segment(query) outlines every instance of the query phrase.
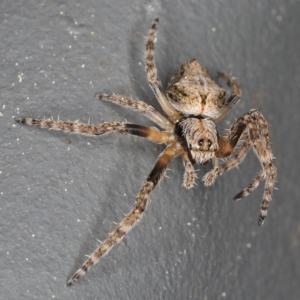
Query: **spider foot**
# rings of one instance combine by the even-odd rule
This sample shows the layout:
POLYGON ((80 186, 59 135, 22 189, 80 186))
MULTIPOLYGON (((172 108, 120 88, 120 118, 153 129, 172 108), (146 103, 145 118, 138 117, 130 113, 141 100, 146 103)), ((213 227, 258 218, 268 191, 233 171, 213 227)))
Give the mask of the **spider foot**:
POLYGON ((233 200, 238 201, 247 196, 243 194, 245 194, 244 190, 242 191, 233 197, 233 200))
POLYGON ((219 168, 217 168, 219 167, 215 168, 210 171, 206 174, 204 176, 202 180, 203 181, 205 186, 209 186, 213 184, 215 182, 216 178, 218 175, 219 168))
POLYGON ((264 223, 265 219, 267 215, 267 208, 269 204, 269 201, 264 199, 262 203, 260 213, 258 222, 258 226, 262 226, 264 223))
POLYGON ((78 269, 67 283, 67 285, 68 287, 74 284, 81 276, 85 274, 88 269, 86 266, 81 267, 83 268, 78 269))
POLYGON ((193 188, 195 185, 195 180, 197 179, 197 175, 195 171, 193 166, 190 161, 187 161, 185 164, 185 171, 182 186, 186 188, 187 189, 193 188))
POLYGON ((266 174, 265 170, 261 170, 259 173, 250 184, 249 186, 236 195, 233 199, 234 200, 239 200, 247 196, 257 188, 262 181, 266 178, 266 174))
POLYGON ((194 187, 195 185, 195 181, 196 177, 188 177, 188 176, 185 178, 184 179, 182 186, 186 188, 186 189, 190 189, 194 187))

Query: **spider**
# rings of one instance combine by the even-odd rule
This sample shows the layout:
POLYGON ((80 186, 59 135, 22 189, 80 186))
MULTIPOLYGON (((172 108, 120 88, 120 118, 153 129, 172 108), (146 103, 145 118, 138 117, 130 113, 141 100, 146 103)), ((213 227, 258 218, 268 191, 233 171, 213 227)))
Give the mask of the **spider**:
POLYGON ((182 65, 176 74, 171 80, 165 93, 157 76, 157 71, 154 60, 154 48, 158 19, 154 19, 146 43, 146 71, 149 84, 167 118, 157 111, 153 107, 142 102, 118 95, 112 94, 99 94, 95 97, 101 100, 108 101, 141 112, 163 130, 160 130, 130 123, 106 122, 97 126, 75 122, 45 119, 20 118, 15 121, 19 123, 80 134, 91 135, 101 135, 113 132, 126 133, 145 138, 153 142, 165 144, 166 148, 159 156, 153 168, 136 197, 136 203, 134 208, 109 235, 88 258, 79 270, 74 273, 67 285, 71 285, 89 270, 104 255, 127 234, 141 218, 149 201, 149 196, 165 173, 167 165, 177 156, 181 156, 185 169, 183 179, 183 186, 189 189, 193 187, 197 178, 193 164, 204 164, 211 160, 213 167, 203 178, 205 187, 212 185, 217 177, 226 171, 239 165, 245 157, 248 151, 253 148, 261 164, 262 169, 250 184, 250 185, 235 196, 233 200, 239 200, 255 190, 262 181, 266 180, 263 198, 258 222, 259 226, 263 225, 271 198, 276 178, 276 169, 273 163, 274 158, 270 147, 268 125, 262 114, 254 108, 236 120, 231 126, 226 135, 219 135, 216 125, 231 109, 241 97, 241 90, 235 80, 225 73, 219 73, 219 76, 225 79, 232 90, 231 94, 227 99, 226 91, 218 86, 209 76, 206 68, 202 66, 194 59, 186 65, 182 65), (218 166, 218 159, 230 158, 223 164, 218 166), (238 148, 236 147, 238 143, 242 145, 238 148))

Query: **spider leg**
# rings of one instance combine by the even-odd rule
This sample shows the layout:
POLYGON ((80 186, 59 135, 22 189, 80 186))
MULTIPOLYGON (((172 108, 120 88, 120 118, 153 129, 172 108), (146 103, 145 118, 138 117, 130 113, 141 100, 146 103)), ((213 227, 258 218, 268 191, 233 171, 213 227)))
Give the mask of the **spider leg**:
POLYGON ((218 159, 215 155, 212 159, 212 163, 214 168, 218 166, 219 164, 218 159))
POLYGON ((125 129, 124 129, 126 133, 127 133, 145 138, 154 142, 167 144, 168 145, 175 141, 175 138, 172 132, 162 132, 155 129, 139 125, 131 124, 127 123, 125 124, 124 125, 125 129))
POLYGON ((170 121, 163 116, 151 106, 141 101, 133 100, 130 98, 124 97, 119 95, 111 94, 99 94, 95 96, 100 100, 108 101, 128 108, 142 112, 143 114, 159 126, 167 130, 172 128, 172 124, 170 124, 170 121))
POLYGON ((173 136, 171 132, 161 132, 153 128, 128 123, 110 122, 106 122, 101 124, 97 126, 90 125, 77 122, 71 122, 35 119, 29 118, 18 118, 16 122, 28 125, 37 126, 42 128, 46 128, 58 130, 62 130, 68 132, 79 134, 88 135, 94 135, 94 136, 106 134, 115 131, 122 133, 127 133, 145 138, 152 141, 159 143, 169 144, 174 141, 173 136))
POLYGON ((77 271, 75 273, 69 281, 67 285, 70 286, 89 270, 92 266, 98 262, 101 257, 109 252, 113 246, 122 240, 124 236, 128 233, 141 218, 145 210, 148 203, 150 192, 155 188, 165 171, 167 166, 173 158, 182 153, 183 151, 182 147, 176 142, 174 142, 160 155, 155 165, 143 186, 137 196, 135 208, 126 216, 112 233, 110 233, 109 237, 102 243, 99 246, 89 257, 84 263, 82 267, 77 271))
POLYGON ((148 81, 160 105, 165 113, 169 116, 170 120, 174 123, 178 120, 182 118, 182 117, 172 106, 167 99, 164 93, 160 82, 157 77, 157 70, 155 65, 154 56, 155 43, 157 26, 158 22, 158 17, 152 24, 151 29, 148 36, 146 44, 146 70, 148 81))
POLYGON ((242 92, 236 81, 229 75, 225 73, 220 72, 218 73, 219 77, 222 77, 227 80, 227 84, 231 87, 232 91, 232 92, 228 99, 225 103, 221 109, 217 118, 213 120, 216 123, 223 119, 232 108, 238 101, 241 97, 242 92))
MULTIPOLYGON (((248 135, 244 134, 242 138, 246 140, 245 141, 239 150, 237 151, 233 157, 228 160, 224 164, 215 167, 210 171, 203 177, 204 185, 208 186, 212 185, 215 181, 217 176, 218 176, 222 175, 225 171, 229 170, 235 167, 241 163, 252 146, 248 135)), ((228 148, 232 149, 229 155, 234 151, 234 147, 230 146, 230 139, 229 138, 228 144, 229 144, 228 148)), ((226 152, 227 156, 228 152, 226 152)))
POLYGON ((260 161, 262 166, 266 173, 266 180, 263 198, 258 223, 259 226, 263 225, 265 219, 267 214, 267 209, 272 198, 272 194, 274 187, 276 179, 277 172, 275 167, 273 163, 274 157, 270 145, 268 128, 268 124, 263 116, 259 111, 255 110, 251 110, 248 114, 245 115, 245 118, 249 124, 248 125, 251 139, 253 142, 254 149, 260 161), (259 138, 257 134, 258 134, 259 132, 259 138))
POLYGON ((194 169, 193 165, 188 156, 188 153, 185 151, 182 155, 182 157, 185 169, 183 181, 183 184, 182 184, 185 188, 189 189, 194 187, 196 178, 197 178, 197 175, 194 169))
POLYGON ((271 199, 276 179, 276 169, 273 163, 273 159, 274 159, 270 145, 269 138, 268 125, 262 114, 256 110, 252 110, 234 122, 230 129, 228 137, 221 137, 224 139, 220 141, 221 148, 220 157, 224 149, 231 149, 231 141, 238 138, 239 135, 244 142, 241 148, 237 151, 235 155, 224 164, 215 168, 206 174, 203 179, 205 185, 211 185, 215 180, 217 176, 223 174, 223 172, 239 164, 243 159, 252 146, 262 166, 262 170, 251 183, 248 187, 234 197, 235 201, 246 196, 251 192, 256 189, 260 182, 266 180, 263 198, 258 223, 259 226, 263 225, 265 219, 267 214, 267 209, 271 199))
POLYGON ((236 195, 233 199, 234 200, 239 200, 247 196, 256 189, 263 180, 265 180, 266 176, 266 174, 265 170, 261 170, 257 176, 255 178, 250 184, 249 186, 236 195))

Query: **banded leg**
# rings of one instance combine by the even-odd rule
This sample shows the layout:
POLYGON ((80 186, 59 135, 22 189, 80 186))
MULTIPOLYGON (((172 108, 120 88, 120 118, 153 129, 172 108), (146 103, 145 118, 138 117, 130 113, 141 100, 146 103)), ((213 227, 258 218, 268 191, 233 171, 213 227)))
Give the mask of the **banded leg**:
POLYGON ((218 122, 226 116, 227 114, 239 100, 241 98, 242 92, 240 88, 237 83, 232 77, 225 73, 219 72, 219 77, 224 77, 222 78, 226 79, 228 85, 231 87, 232 91, 232 92, 225 104, 223 106, 218 117, 216 119, 212 120, 216 123, 218 122))
POLYGON ((241 163, 252 146, 249 136, 249 134, 245 131, 246 125, 240 122, 236 125, 237 120, 231 127, 227 136, 219 136, 219 148, 216 154, 216 158, 226 158, 230 156, 234 151, 239 141, 243 141, 241 148, 236 152, 234 156, 225 163, 219 166, 216 164, 213 169, 206 174, 203 178, 204 184, 205 186, 209 186, 213 184, 217 176, 222 175, 225 171, 230 169, 236 166, 241 163))
MULTIPOLYGON (((259 226, 263 225, 265 219, 267 214, 267 209, 271 200, 276 178, 276 169, 273 163, 274 159, 270 145, 269 138, 268 125, 262 114, 256 110, 252 110, 234 122, 230 129, 228 141, 229 141, 233 138, 237 138, 237 133, 241 132, 241 128, 245 126, 246 130, 243 134, 241 139, 245 141, 241 148, 237 152, 235 156, 219 167, 215 168, 204 176, 203 180, 205 185, 209 185, 213 183, 217 175, 221 175, 225 171, 240 163, 252 146, 262 166, 262 170, 251 183, 248 187, 235 196, 234 199, 237 200, 248 195, 251 192, 256 189, 259 184, 264 180, 266 180, 263 198, 258 223, 259 226)), ((226 149, 226 143, 225 139, 220 142, 224 142, 223 149, 226 149)))
MULTIPOLYGON (((258 111, 254 109, 250 111, 251 116, 256 120, 259 127, 260 133, 264 138, 264 145, 266 148, 268 152, 272 154, 272 149, 271 151, 269 137, 268 125, 262 114, 258 111)), ((273 156, 273 154, 271 158, 272 160, 273 156)))
POLYGON ((161 132, 153 128, 127 123, 111 122, 106 122, 101 124, 97 126, 90 125, 77 122, 70 122, 49 120, 26 118, 18 118, 16 122, 28 125, 37 126, 43 128, 58 130, 62 130, 68 132, 79 134, 88 135, 101 135, 116 131, 122 133, 127 133, 145 138, 152 141, 159 143, 170 144, 174 139, 170 132, 161 132))
POLYGON ((208 186, 212 185, 215 181, 217 176, 218 176, 222 175, 225 171, 229 170, 235 167, 241 163, 252 146, 250 142, 244 142, 244 143, 241 147, 232 158, 231 158, 225 163, 221 165, 214 168, 205 175, 202 180, 204 181, 204 186, 208 186))
POLYGON ((182 184, 185 188, 189 189, 194 187, 196 178, 197 178, 197 175, 194 169, 193 165, 190 160, 188 156, 187 152, 184 152, 182 156, 185 169, 183 181, 183 184, 182 184))
POLYGON ((261 170, 257 176, 255 178, 250 184, 249 186, 236 195, 233 199, 234 200, 239 200, 247 196, 256 189, 263 180, 265 180, 266 176, 266 174, 265 170, 261 170))
POLYGON ((272 195, 276 180, 276 169, 273 163, 270 163, 266 171, 267 173, 267 177, 264 191, 263 200, 261 206, 259 218, 258 223, 259 226, 262 226, 267 215, 267 211, 269 204, 272 199, 272 195))
POLYGON ((142 112, 143 114, 159 126, 164 129, 168 130, 172 128, 172 124, 170 124, 170 121, 163 116, 151 106, 141 101, 133 100, 130 98, 124 97, 119 95, 109 94, 99 94, 95 97, 100 100, 107 101, 135 110, 142 112))
POLYGON ((167 166, 173 158, 182 153, 183 149, 179 145, 177 142, 175 142, 167 148, 159 157, 154 167, 140 191, 137 196, 136 201, 136 205, 134 209, 128 214, 118 226, 109 236, 104 242, 100 244, 98 248, 94 251, 84 263, 82 267, 77 271, 75 273, 69 281, 67 285, 70 286, 89 270, 92 266, 98 262, 101 257, 109 252, 113 246, 122 240, 124 236, 128 233, 141 218, 146 208, 151 191, 155 188, 165 171, 167 166))
POLYGON ((272 195, 275 184, 277 174, 276 169, 273 163, 274 157, 270 145, 269 138, 268 125, 264 117, 259 111, 255 110, 251 110, 248 114, 245 115, 245 120, 249 123, 249 127, 250 137, 253 143, 254 149, 260 161, 263 168, 266 173, 266 180, 264 192, 263 199, 261 206, 259 219, 257 225, 262 226, 267 215, 267 209, 272 198, 272 195), (259 137, 256 135, 259 134, 259 137))
POLYGON ((146 70, 148 81, 160 105, 165 113, 169 116, 170 120, 174 123, 178 120, 182 118, 177 112, 171 105, 167 99, 164 93, 160 82, 157 77, 157 70, 155 65, 154 56, 155 42, 158 19, 155 19, 151 27, 146 44, 146 70))

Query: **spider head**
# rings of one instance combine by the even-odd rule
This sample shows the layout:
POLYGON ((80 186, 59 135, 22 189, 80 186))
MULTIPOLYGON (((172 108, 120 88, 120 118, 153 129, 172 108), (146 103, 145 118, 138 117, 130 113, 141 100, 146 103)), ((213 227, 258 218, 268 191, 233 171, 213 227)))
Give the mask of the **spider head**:
POLYGON ((192 60, 188 65, 182 65, 176 75, 170 81, 166 94, 171 105, 179 112, 184 115, 204 115, 214 119, 218 115, 221 108, 226 100, 226 91, 218 86, 209 76, 206 68, 200 65, 196 60, 192 60))
POLYGON ((175 126, 175 134, 178 140, 181 144, 189 153, 191 159, 196 163, 201 164, 205 163, 214 157, 215 153, 219 149, 218 142, 218 136, 216 128, 214 122, 206 118, 187 117, 180 120, 175 126))

